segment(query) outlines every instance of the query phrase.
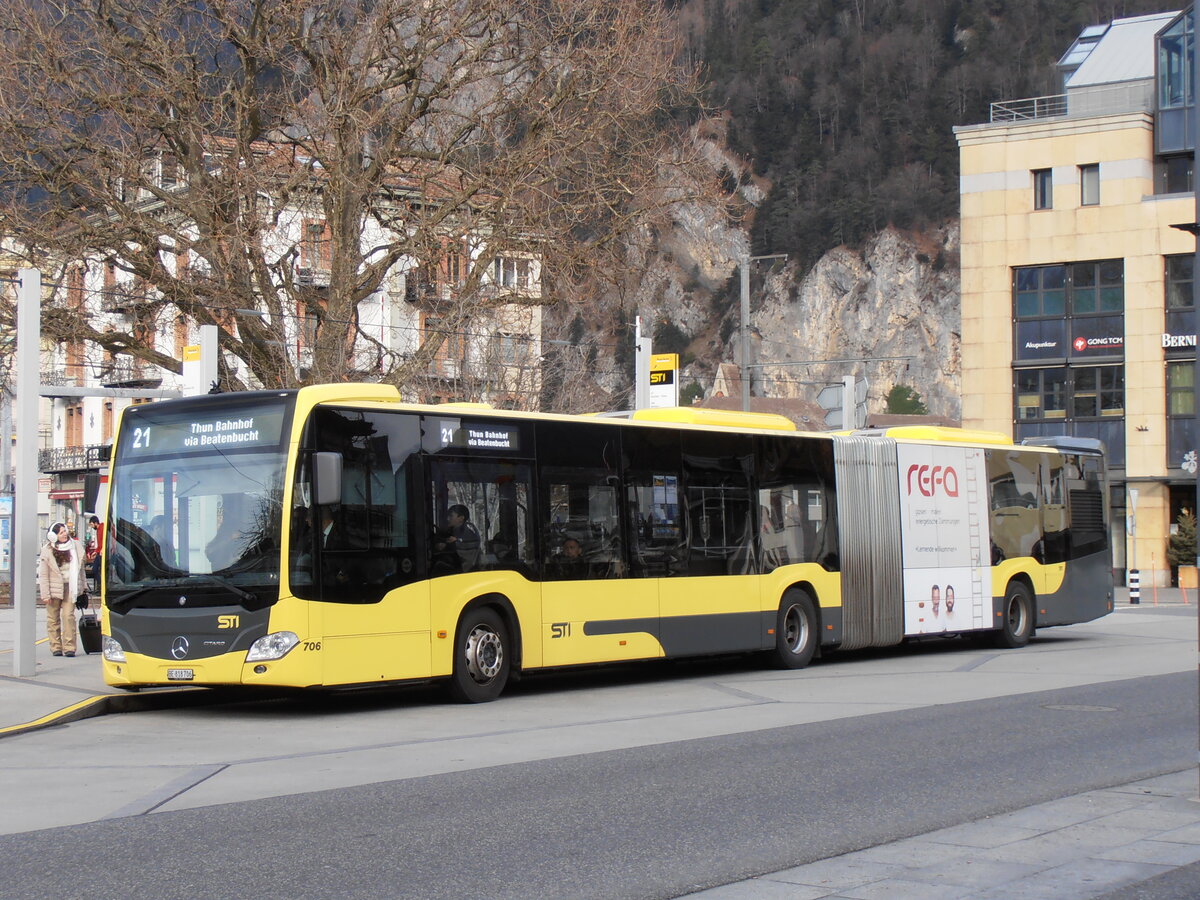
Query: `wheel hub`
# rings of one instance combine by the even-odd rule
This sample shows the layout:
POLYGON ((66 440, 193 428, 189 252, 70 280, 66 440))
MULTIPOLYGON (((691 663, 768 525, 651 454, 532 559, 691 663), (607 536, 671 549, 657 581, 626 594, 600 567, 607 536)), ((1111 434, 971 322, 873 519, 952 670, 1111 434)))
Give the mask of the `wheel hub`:
POLYGON ((503 647, 499 637, 494 631, 484 626, 476 626, 468 636, 466 646, 466 656, 468 672, 477 683, 485 683, 496 677, 500 672, 503 662, 503 647))
POLYGON ((805 617, 797 606, 793 606, 788 609, 785 619, 785 639, 787 647, 795 653, 807 644, 807 621, 805 617))

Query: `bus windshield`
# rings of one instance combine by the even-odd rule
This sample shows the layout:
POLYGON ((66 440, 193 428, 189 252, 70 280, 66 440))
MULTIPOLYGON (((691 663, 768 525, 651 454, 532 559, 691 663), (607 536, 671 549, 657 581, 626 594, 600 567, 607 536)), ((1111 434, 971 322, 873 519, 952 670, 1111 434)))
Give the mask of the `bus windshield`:
POLYGON ((179 603, 180 589, 187 587, 187 603, 194 605, 229 603, 231 596, 250 609, 271 604, 278 597, 282 500, 286 453, 281 443, 286 410, 276 396, 273 403, 242 406, 233 417, 220 405, 191 405, 183 415, 173 412, 171 404, 154 404, 126 415, 111 478, 105 561, 108 603, 153 606, 179 603))

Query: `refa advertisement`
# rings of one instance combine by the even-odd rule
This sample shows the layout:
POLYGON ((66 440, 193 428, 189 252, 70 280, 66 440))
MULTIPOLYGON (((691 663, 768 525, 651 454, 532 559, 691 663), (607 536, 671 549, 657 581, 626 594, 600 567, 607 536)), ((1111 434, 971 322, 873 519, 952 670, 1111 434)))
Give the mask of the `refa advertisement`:
POLYGON ((900 444, 898 448, 905 598, 905 635, 945 633, 987 627, 991 609, 987 486, 984 450, 952 446, 917 446, 900 444))

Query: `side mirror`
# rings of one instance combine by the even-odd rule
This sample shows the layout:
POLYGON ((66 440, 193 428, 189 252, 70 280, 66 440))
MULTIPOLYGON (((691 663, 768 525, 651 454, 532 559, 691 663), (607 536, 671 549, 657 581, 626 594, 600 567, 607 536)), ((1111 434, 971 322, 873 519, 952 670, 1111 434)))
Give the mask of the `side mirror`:
POLYGON ((329 505, 341 503, 342 495, 342 475, 343 459, 341 453, 331 452, 314 452, 313 457, 313 470, 315 485, 315 504, 320 505, 329 505))

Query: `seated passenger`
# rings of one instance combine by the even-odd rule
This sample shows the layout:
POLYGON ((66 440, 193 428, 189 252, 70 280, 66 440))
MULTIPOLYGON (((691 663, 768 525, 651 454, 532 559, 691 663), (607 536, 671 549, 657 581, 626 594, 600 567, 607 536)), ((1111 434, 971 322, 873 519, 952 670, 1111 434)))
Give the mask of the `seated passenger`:
POLYGON ((482 543, 478 530, 469 520, 469 511, 465 505, 455 504, 448 508, 445 521, 446 525, 442 531, 435 534, 434 547, 435 560, 446 557, 447 553, 452 553, 451 559, 457 559, 457 571, 469 571, 478 567, 481 553, 482 543))
POLYGON ((551 560, 549 576, 554 580, 577 580, 589 578, 589 566, 583 555, 583 549, 579 541, 572 537, 567 537, 563 542, 560 553, 551 560))

